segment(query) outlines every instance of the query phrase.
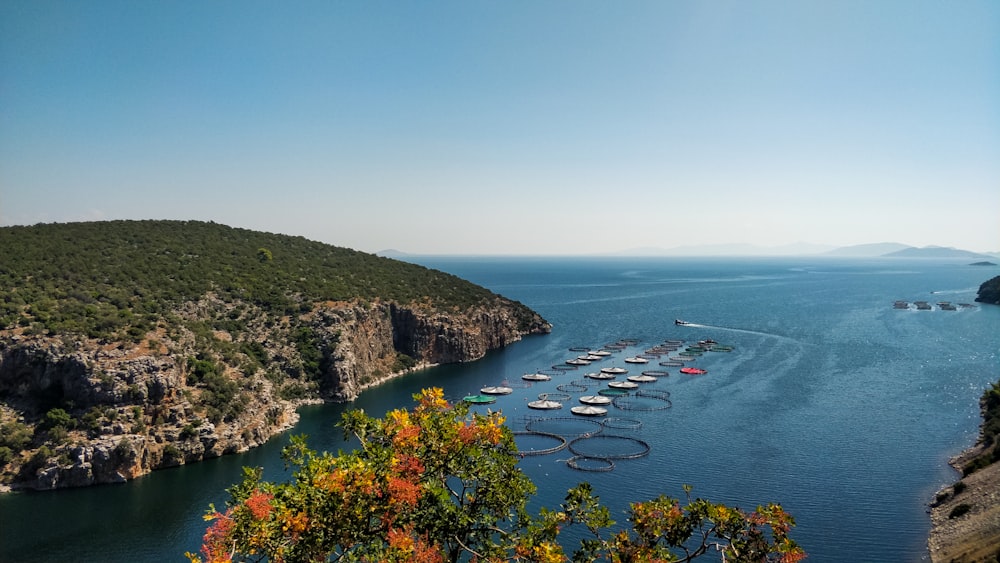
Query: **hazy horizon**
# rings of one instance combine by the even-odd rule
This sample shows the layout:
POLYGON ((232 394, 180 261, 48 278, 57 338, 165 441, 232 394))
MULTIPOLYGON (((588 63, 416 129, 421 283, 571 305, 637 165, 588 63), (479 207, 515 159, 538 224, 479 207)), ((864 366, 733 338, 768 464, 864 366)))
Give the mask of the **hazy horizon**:
POLYGON ((193 219, 299 236, 371 253, 393 248, 415 254, 536 255, 608 254, 641 247, 668 248, 745 243, 767 248, 804 242, 836 248, 888 240, 916 247, 935 245, 986 253, 1000 251, 1000 3, 989 1, 801 2, 774 0, 733 3, 675 2, 368 2, 230 3, 13 0, 0 7, 0 225, 111 219, 193 219))

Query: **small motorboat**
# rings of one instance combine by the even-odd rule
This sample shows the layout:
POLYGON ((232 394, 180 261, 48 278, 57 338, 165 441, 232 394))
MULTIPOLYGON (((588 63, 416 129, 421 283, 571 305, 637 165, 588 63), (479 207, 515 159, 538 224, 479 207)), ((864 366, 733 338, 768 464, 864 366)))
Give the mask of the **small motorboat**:
POLYGON ((675 319, 675 325, 682 326, 689 325, 690 323, 681 319, 675 319))

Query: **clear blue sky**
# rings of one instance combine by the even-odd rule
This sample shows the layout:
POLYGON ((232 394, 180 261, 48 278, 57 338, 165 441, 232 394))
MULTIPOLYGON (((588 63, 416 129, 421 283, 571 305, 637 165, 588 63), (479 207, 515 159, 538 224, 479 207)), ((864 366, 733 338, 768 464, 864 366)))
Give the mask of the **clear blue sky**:
POLYGON ((569 254, 735 242, 772 246, 800 241, 837 246, 884 241, 1000 251, 1000 3, 994 0, 668 1, 302 1, 0 1, 0 225, 106 219, 196 219, 295 235, 370 252, 392 248, 414 253, 569 254))

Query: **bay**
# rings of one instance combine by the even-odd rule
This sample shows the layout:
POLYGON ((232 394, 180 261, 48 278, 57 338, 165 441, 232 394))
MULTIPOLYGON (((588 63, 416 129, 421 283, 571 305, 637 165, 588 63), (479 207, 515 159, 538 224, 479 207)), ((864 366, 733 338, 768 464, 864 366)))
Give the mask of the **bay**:
MULTIPOLYGON (((369 389, 353 404, 305 407, 298 427, 247 453, 157 472, 125 485, 38 493, 19 493, 0 496, 0 561, 105 560, 183 561, 183 551, 197 551, 205 524, 201 517, 209 503, 224 504, 224 489, 240 479, 242 466, 261 466, 270 480, 286 477, 279 454, 291 434, 306 433, 313 448, 336 450, 347 446, 335 424, 345 408, 362 408, 375 415, 412 403, 411 395, 429 385, 441 386, 454 399, 508 379, 518 388, 485 408, 502 410, 515 431, 537 417, 571 418, 568 410, 585 392, 573 391, 563 410, 547 414, 526 408, 540 393, 555 393, 600 367, 619 365, 631 371, 665 370, 670 374, 642 387, 670 392, 670 409, 650 398, 635 405, 658 410, 610 410, 609 415, 627 421, 602 433, 625 437, 576 442, 578 449, 626 455, 647 444, 648 456, 617 460, 611 472, 581 472, 568 467, 569 450, 523 458, 520 464, 540 488, 531 506, 556 506, 569 486, 588 480, 620 522, 629 503, 663 494, 683 496, 683 484, 692 485, 694 495, 747 508, 778 501, 798 520, 794 535, 813 561, 915 561, 926 560, 927 504, 938 488, 956 478, 946 459, 974 442, 979 422, 977 400, 1000 371, 1000 307, 982 305, 953 311, 894 310, 893 300, 972 302, 979 284, 997 274, 996 269, 938 260, 781 258, 753 259, 410 257, 411 261, 452 273, 530 306, 555 325, 551 335, 531 337, 476 362, 432 368, 369 389), (709 338, 734 347, 731 353, 707 353, 691 363, 709 371, 700 377, 679 374, 676 367, 626 364, 622 361, 670 338, 693 342, 709 338), (636 343, 591 366, 556 372, 551 381, 521 387, 521 374, 553 367, 581 353, 569 348, 598 348, 625 338, 636 343), (674 326, 676 317, 692 322, 691 326, 674 326)), ((589 424, 579 420, 535 422, 559 425, 575 430, 589 424)))

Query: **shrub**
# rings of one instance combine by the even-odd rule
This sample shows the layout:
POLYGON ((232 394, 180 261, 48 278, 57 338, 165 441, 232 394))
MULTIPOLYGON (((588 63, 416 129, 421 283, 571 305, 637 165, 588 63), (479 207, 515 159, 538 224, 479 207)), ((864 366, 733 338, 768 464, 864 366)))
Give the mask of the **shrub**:
POLYGON ((971 510, 972 506, 966 503, 962 503, 954 507, 950 512, 948 516, 949 519, 959 518, 967 513, 971 510))
MULTIPOLYGON (((467 404, 449 405, 438 388, 416 394, 417 407, 392 411, 383 419, 375 419, 358 410, 345 413, 341 426, 360 444, 356 450, 335 456, 309 450, 303 437, 295 437, 283 454, 295 475, 279 482, 262 481, 262 469, 246 469, 243 482, 230 489, 229 507, 222 513, 210 507, 205 519, 213 522, 205 533, 202 553, 208 561, 441 561, 565 561, 569 559, 556 539, 562 528, 576 526, 584 536, 572 561, 624 561, 689 560, 709 552, 733 562, 799 561, 806 555, 788 535, 795 522, 779 505, 769 504, 748 512, 688 496, 687 502, 665 496, 632 505, 628 515, 631 531, 613 532, 609 509, 601 505, 587 482, 570 489, 558 510, 542 509, 537 518, 527 513, 527 502, 536 487, 519 468, 513 435, 499 413, 471 413, 467 404)), ((187 554, 191 561, 202 561, 199 555, 187 554)))

